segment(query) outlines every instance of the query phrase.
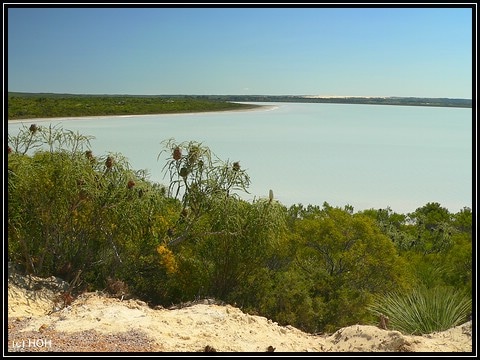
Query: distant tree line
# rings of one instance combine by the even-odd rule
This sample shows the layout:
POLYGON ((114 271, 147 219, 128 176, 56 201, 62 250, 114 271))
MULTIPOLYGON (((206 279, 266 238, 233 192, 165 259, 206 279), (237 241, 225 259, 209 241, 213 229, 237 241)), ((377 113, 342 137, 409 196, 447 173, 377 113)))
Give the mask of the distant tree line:
POLYGON ((289 95, 283 96, 257 95, 154 95, 148 96, 126 95, 87 95, 9 92, 7 102, 8 120, 61 117, 98 116, 160 114, 250 109, 257 105, 238 103, 242 102, 284 102, 307 103, 354 104, 381 105, 451 107, 472 108, 472 99, 428 98, 402 97, 335 97, 315 98, 289 95))
POLYGON ((62 117, 101 116, 128 115, 163 114, 189 112, 223 111, 230 110, 249 109, 257 106, 253 105, 235 103, 222 100, 169 97, 143 96, 90 96, 39 94, 27 94, 9 93, 7 106, 8 110, 8 120, 62 117))
POLYGON ((247 102, 285 102, 308 103, 352 104, 381 105, 414 106, 452 107, 472 108, 472 99, 431 98, 403 97, 319 97, 297 96, 290 95, 284 96, 254 95, 212 95, 210 96, 194 96, 194 98, 202 98, 216 100, 247 102))

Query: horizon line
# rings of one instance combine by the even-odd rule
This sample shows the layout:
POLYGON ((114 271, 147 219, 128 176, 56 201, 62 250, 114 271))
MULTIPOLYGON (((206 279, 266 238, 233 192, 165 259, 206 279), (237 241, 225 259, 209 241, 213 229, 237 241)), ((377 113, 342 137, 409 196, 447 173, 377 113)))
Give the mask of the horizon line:
POLYGON ((259 96, 282 97, 294 97, 326 99, 345 98, 372 98, 370 99, 381 98, 385 99, 392 98, 406 98, 429 99, 448 99, 471 100, 473 98, 445 97, 436 97, 414 96, 393 96, 349 95, 318 95, 304 94, 300 95, 284 94, 280 95, 262 94, 185 94, 176 93, 178 94, 130 94, 126 93, 122 94, 118 93, 79 93, 57 92, 39 92, 17 91, 8 91, 8 94, 12 93, 31 94, 41 94, 64 95, 101 96, 259 96))

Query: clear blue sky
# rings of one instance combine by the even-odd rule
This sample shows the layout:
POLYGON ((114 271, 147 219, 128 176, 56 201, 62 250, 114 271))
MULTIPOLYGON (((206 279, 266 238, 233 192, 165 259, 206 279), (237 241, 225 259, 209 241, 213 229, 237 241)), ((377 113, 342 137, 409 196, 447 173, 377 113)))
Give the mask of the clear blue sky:
POLYGON ((8 61, 8 91, 89 94, 195 94, 199 95, 224 94, 377 96, 398 96, 472 98, 473 31, 472 14, 476 9, 459 7, 397 8, 386 4, 384 8, 356 8, 340 5, 336 8, 273 8, 187 8, 123 8, 119 7, 101 8, 5 8, 8 18, 6 57, 8 61))

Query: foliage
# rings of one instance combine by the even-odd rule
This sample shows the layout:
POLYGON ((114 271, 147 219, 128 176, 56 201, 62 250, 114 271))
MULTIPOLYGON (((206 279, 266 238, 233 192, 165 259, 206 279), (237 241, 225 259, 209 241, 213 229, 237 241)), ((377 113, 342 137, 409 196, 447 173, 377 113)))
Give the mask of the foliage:
POLYGON ((267 285, 260 294, 258 294, 256 313, 260 314, 274 320, 283 326, 292 325, 307 332, 316 333, 324 330, 323 324, 325 323, 324 315, 328 313, 327 305, 322 297, 316 296, 312 296, 311 290, 314 285, 314 280, 291 268, 289 271, 270 271, 268 277, 263 280, 267 285))
MULTIPOLYGON (((235 195, 234 191, 241 190, 246 192, 251 180, 237 161, 232 164, 223 162, 212 154, 209 148, 204 146, 200 143, 192 141, 176 144, 174 139, 164 140, 164 145, 169 152, 169 156, 163 170, 168 171, 169 179, 169 195, 175 198, 182 196, 183 216, 188 216, 192 219, 196 219, 210 209, 216 198, 227 198, 235 195)), ((162 150, 158 157, 164 152, 162 150)))
POLYGON ((471 294, 473 297, 473 290, 472 286, 473 278, 473 266, 472 237, 466 234, 462 233, 454 237, 454 244, 446 253, 443 261, 445 265, 445 272, 441 275, 447 285, 458 287, 460 289, 465 289, 465 292, 471 294))
POLYGON ((175 226, 171 229, 170 238, 167 244, 177 255, 177 261, 179 265, 179 272, 176 276, 177 284, 184 284, 191 289, 177 289, 177 293, 187 294, 191 293, 212 296, 224 299, 231 299, 231 293, 242 294, 243 283, 264 263, 270 247, 275 243, 275 237, 282 229, 283 207, 279 204, 268 200, 259 200, 249 204, 238 197, 236 191, 246 191, 250 182, 249 178, 238 162, 224 162, 214 156, 208 147, 196 142, 186 142, 177 144, 173 138, 163 143, 169 155, 164 170, 170 178, 169 194, 181 202, 182 208, 175 226))
POLYGON ((9 138, 22 152, 12 151, 8 156, 8 222, 9 258, 23 264, 28 272, 43 276, 58 275, 68 280, 80 272, 85 283, 100 286, 105 283, 107 277, 116 277, 126 265, 139 260, 130 257, 146 247, 149 254, 158 244, 158 237, 166 230, 168 221, 160 211, 167 203, 162 191, 147 181, 142 171, 134 171, 129 168, 128 163, 120 154, 111 154, 95 157, 90 149, 84 151, 84 138, 80 137, 73 141, 65 141, 74 134, 58 129, 49 128, 49 136, 42 135, 32 143, 39 144, 45 139, 53 138, 58 146, 47 146, 47 150, 38 150, 31 156, 23 154, 28 146, 21 142, 21 138, 30 141, 29 129, 25 128, 14 138, 9 138))
POLYGON ((217 100, 199 99, 188 97, 137 96, 66 95, 41 94, 28 96, 16 93, 8 95, 8 120, 63 117, 126 115, 155 114, 233 110, 253 108, 254 105, 243 104, 217 100))
POLYGON ((467 234, 472 238, 472 212, 470 208, 466 207, 462 209, 457 213, 453 215, 453 225, 455 229, 459 232, 467 234))
POLYGON ((405 259, 408 265, 417 285, 422 285, 428 288, 439 286, 455 286, 471 293, 472 287, 472 214, 470 209, 466 207, 456 214, 451 214, 438 203, 428 203, 424 206, 419 208, 415 212, 405 215, 393 213, 389 208, 376 210, 372 209, 363 211, 363 214, 375 220, 382 233, 389 237, 396 247, 401 257, 405 259))
POLYGON ((396 213, 389 207, 385 209, 379 209, 377 210, 373 209, 365 210, 361 213, 373 219, 376 223, 382 233, 390 238, 396 246, 399 251, 411 249, 416 240, 415 236, 406 231, 406 224, 409 218, 405 215, 396 213))
POLYGON ((250 178, 239 162, 222 161, 207 147, 195 141, 177 143, 174 139, 165 140, 158 158, 167 153, 164 168, 167 186, 150 182, 143 171, 132 170, 124 157, 119 153, 94 154, 89 145, 90 137, 57 127, 32 125, 23 128, 17 135, 8 137, 8 259, 23 265, 27 272, 42 276, 58 275, 68 281, 78 278, 77 291, 108 288, 112 282, 124 283, 130 293, 152 304, 168 305, 201 297, 214 297, 238 306, 251 313, 266 316, 283 325, 292 325, 308 332, 332 332, 344 326, 371 321, 374 315, 370 303, 378 304, 385 294, 401 294, 420 287, 421 296, 432 297, 432 289, 455 288, 465 297, 445 295, 452 302, 441 305, 453 313, 463 309, 472 289, 472 213, 468 207, 453 215, 436 203, 430 203, 408 215, 396 214, 389 208, 355 213, 352 206, 339 207, 298 204, 287 208, 273 198, 262 198, 249 202, 240 199, 239 192, 248 192, 250 178))
POLYGON ((424 207, 418 208, 415 212, 408 214, 409 220, 412 223, 416 226, 411 228, 414 232, 413 235, 417 237, 410 246, 426 254, 440 252, 452 245, 452 239, 451 237, 454 230, 451 224, 452 217, 448 210, 444 208, 438 203, 427 203, 424 207))
POLYGON ((425 254, 414 250, 405 251, 402 255, 403 258, 408 259, 408 263, 412 274, 415 276, 417 284, 430 288, 438 286, 454 286, 459 290, 463 290, 467 293, 472 293, 472 271, 473 267, 472 248, 472 240, 465 234, 460 233, 452 236, 452 245, 447 249, 441 252, 425 254))
POLYGON ((47 150, 51 152, 59 151, 60 152, 65 151, 71 153, 81 152, 86 149, 90 149, 90 141, 93 137, 80 134, 79 132, 74 132, 70 130, 65 130, 58 126, 49 125, 48 127, 40 126, 36 124, 32 124, 28 127, 24 125, 19 133, 15 136, 8 135, 9 151, 24 155, 37 150, 47 150))
POLYGON ((393 292, 386 295, 377 295, 369 308, 374 314, 378 315, 382 314, 389 318, 389 328, 408 334, 421 335, 446 330, 463 323, 468 320, 468 316, 471 312, 471 297, 450 287, 436 287, 430 288, 420 287, 407 294, 397 292, 393 292))
POLYGON ((390 240, 380 232, 373 221, 364 215, 351 213, 350 209, 335 208, 325 204, 322 210, 314 209, 315 216, 307 216, 296 222, 294 231, 299 244, 296 255, 296 267, 306 276, 312 279, 312 296, 321 298, 324 305, 323 323, 318 324, 318 328, 332 330, 364 320, 368 315, 365 311, 365 306, 372 294, 399 289, 408 288, 408 275, 405 270, 405 263, 398 255, 394 246, 390 240))

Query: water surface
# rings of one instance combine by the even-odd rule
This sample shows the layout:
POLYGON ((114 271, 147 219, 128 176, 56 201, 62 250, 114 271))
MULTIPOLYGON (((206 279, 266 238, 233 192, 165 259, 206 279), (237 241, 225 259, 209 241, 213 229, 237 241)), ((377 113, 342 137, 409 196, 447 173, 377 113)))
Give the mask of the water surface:
POLYGON ((65 119, 9 122, 9 132, 14 133, 20 126, 37 122, 42 125, 59 124, 64 128, 96 137, 91 143, 95 155, 118 152, 127 157, 132 168, 148 170, 152 181, 166 184, 167 179, 162 172, 168 154, 157 155, 164 149, 160 142, 173 137, 177 142, 198 141, 209 147, 221 160, 240 161, 242 168, 247 170, 251 180, 250 194, 239 193, 246 200, 268 196, 269 189, 273 190, 276 199, 287 206, 297 203, 321 205, 326 201, 333 206, 353 205, 355 211, 391 207, 393 211, 401 213, 411 212, 429 202, 436 202, 456 213, 465 206, 472 207, 472 109, 407 106, 288 103, 255 103, 276 106, 251 111, 65 119))

